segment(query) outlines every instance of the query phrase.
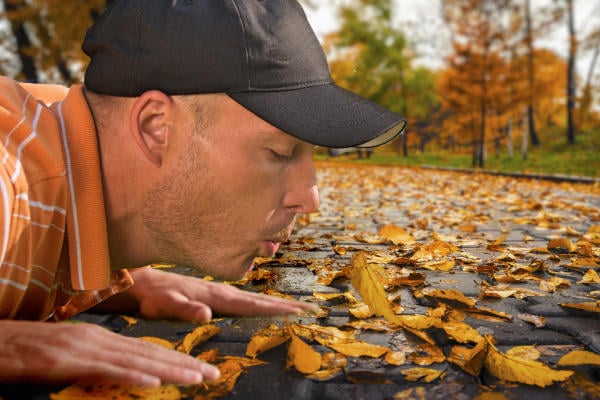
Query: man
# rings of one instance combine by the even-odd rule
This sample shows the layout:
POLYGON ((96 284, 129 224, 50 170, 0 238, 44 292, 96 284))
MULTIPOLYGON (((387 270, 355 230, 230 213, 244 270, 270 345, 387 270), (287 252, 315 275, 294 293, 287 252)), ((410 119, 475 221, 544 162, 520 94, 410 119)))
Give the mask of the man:
POLYGON ((206 322, 214 312, 241 316, 297 313, 309 310, 311 305, 241 291, 232 287, 144 267, 157 261, 190 265, 219 278, 237 279, 251 270, 255 256, 272 256, 290 235, 296 214, 315 212, 319 203, 312 157, 313 145, 332 147, 375 146, 395 138, 405 126, 402 118, 333 84, 323 52, 300 7, 294 0, 117 0, 107 9, 87 34, 82 48, 91 57, 84 83, 66 90, 52 86, 19 84, 7 78, 0 78, 1 189, 0 346, 0 381, 62 382, 83 379, 103 379, 153 387, 164 382, 191 384, 218 377, 217 369, 187 356, 87 324, 45 323, 39 321, 61 321, 90 308, 114 312, 140 312, 144 318, 206 322))

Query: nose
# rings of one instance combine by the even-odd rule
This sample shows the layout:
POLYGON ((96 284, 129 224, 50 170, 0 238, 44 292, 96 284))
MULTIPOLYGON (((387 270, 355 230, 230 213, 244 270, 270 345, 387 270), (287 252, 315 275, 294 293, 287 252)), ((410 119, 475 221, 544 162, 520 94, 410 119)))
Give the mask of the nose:
POLYGON ((286 208, 294 210, 297 213, 311 213, 317 211, 320 203, 319 195, 318 191, 316 173, 311 151, 310 153, 302 157, 291 170, 288 176, 287 189, 283 198, 283 203, 286 208))

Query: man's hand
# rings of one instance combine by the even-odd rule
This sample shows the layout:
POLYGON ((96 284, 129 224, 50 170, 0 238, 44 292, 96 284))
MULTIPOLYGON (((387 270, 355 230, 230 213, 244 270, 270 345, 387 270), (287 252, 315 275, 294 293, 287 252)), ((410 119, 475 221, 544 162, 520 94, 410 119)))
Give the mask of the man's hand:
POLYGON ((210 282, 196 278, 149 268, 131 271, 134 281, 134 286, 127 291, 128 295, 134 298, 143 317, 151 319, 173 319, 185 321, 206 322, 210 321, 213 312, 225 315, 246 316, 295 314, 307 311, 313 311, 316 307, 311 304, 274 297, 241 290, 226 284, 210 282))
POLYGON ((148 342, 119 335, 95 325, 80 323, 53 323, 1 320, 0 328, 0 381, 27 381, 51 383, 62 383, 83 380, 116 382, 142 386, 158 386, 164 382, 180 384, 197 384, 204 380, 218 379, 219 373, 215 367, 199 361, 188 355, 148 342))

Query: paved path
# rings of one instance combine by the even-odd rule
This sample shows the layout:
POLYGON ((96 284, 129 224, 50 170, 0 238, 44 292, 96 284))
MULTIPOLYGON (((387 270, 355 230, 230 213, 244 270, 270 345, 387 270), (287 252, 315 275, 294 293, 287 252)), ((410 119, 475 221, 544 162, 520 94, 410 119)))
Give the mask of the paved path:
MULTIPOLYGON (((498 349, 503 352, 515 346, 535 345, 541 354, 540 361, 553 368, 561 356, 574 349, 583 349, 600 354, 600 318, 598 313, 565 308, 560 304, 598 301, 600 284, 577 284, 588 269, 599 269, 600 240, 589 231, 600 225, 600 187, 591 185, 561 184, 475 174, 389 167, 356 167, 322 163, 319 168, 322 202, 320 213, 299 221, 298 228, 289 244, 282 247, 280 257, 260 267, 277 274, 272 281, 248 283, 246 289, 260 291, 270 289, 309 301, 316 301, 312 294, 354 291, 348 279, 337 279, 330 286, 317 283, 320 266, 340 269, 349 264, 351 255, 359 250, 410 258, 415 246, 393 246, 389 243, 369 244, 380 228, 391 224, 402 227, 421 244, 431 243, 436 238, 455 244, 460 250, 444 257, 455 262, 454 268, 447 272, 418 268, 420 264, 410 263, 383 266, 390 271, 405 268, 423 274, 425 285, 418 287, 402 286, 396 290, 405 314, 424 314, 438 303, 434 298, 417 295, 425 289, 455 289, 476 300, 478 305, 509 314, 511 320, 483 320, 468 314, 465 321, 483 335, 492 335, 498 349), (492 273, 532 265, 544 266, 531 274, 532 279, 510 284, 512 288, 534 290, 538 296, 499 298, 482 297, 482 284, 498 285, 492 273), (562 238, 574 243, 586 234, 594 244, 587 250, 572 248, 570 254, 559 247, 543 253, 552 238, 562 238), (540 281, 563 277, 568 283, 549 293, 540 289, 540 281), (528 321, 537 316, 540 328, 528 321)), ((258 356, 268 364, 251 367, 239 378, 230 399, 472 399, 490 392, 503 395, 508 399, 598 399, 599 387, 583 390, 586 381, 590 386, 600 380, 599 366, 576 367, 583 380, 576 385, 571 381, 543 387, 502 382, 485 370, 476 378, 446 360, 426 366, 445 372, 445 376, 430 383, 407 381, 401 371, 419 366, 409 361, 399 366, 388 365, 382 358, 348 357, 346 370, 328 381, 311 380, 294 370, 286 369, 286 346, 280 346, 258 356)), ((194 354, 217 346, 221 355, 244 355, 250 336, 271 324, 284 325, 282 318, 224 319, 216 321, 222 332, 194 350, 194 354)), ((176 341, 192 330, 194 325, 182 323, 141 321, 131 326, 120 316, 83 314, 82 319, 101 324, 126 335, 137 336, 150 335, 176 341)), ((417 356, 421 340, 402 330, 383 333, 364 331, 359 334, 360 339, 417 356)), ((347 304, 337 299, 318 303, 330 313, 323 319, 305 315, 295 319, 298 323, 341 327, 355 319, 349 313, 347 304)), ((12 390, 0 387, 0 396, 19 399, 14 390, 39 398, 46 398, 50 388, 20 387, 12 390)), ((435 329, 427 331, 446 356, 456 343, 435 329)), ((177 273, 196 274, 193 270, 177 267, 177 273)), ((321 352, 328 350, 313 342, 312 347, 321 352)))

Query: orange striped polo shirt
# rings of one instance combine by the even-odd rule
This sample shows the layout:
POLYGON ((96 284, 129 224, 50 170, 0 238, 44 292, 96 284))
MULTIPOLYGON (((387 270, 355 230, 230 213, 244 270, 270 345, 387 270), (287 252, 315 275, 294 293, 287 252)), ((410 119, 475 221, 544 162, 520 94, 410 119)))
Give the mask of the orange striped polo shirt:
POLYGON ((6 77, 0 77, 0 234, 0 319, 62 320, 97 304, 111 295, 132 286, 132 279, 126 270, 111 271, 109 257, 100 163, 95 125, 80 84, 68 89, 54 85, 20 84, 6 77))

